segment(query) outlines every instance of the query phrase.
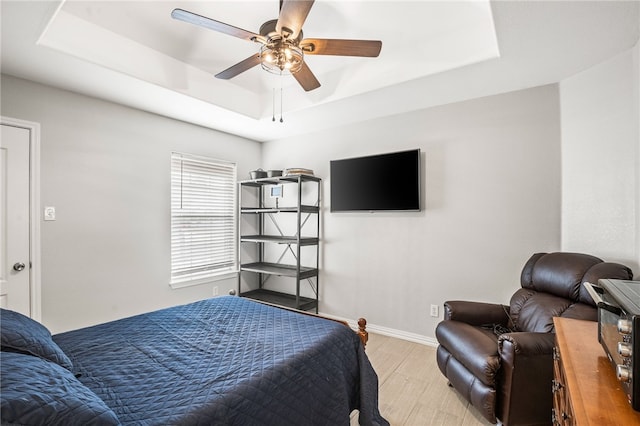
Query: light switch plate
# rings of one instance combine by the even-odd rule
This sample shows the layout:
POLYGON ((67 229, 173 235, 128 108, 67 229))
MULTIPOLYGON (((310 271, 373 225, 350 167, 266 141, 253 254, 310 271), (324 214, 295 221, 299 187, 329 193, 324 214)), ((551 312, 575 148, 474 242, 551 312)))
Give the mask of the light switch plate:
POLYGON ((56 214, 55 207, 51 206, 47 206, 45 207, 44 208, 44 220, 47 221, 52 221, 56 220, 56 214))
POLYGON ((439 315, 439 309, 438 311, 439 306, 434 304, 433 303, 430 307, 430 315, 433 317, 438 317, 439 315))

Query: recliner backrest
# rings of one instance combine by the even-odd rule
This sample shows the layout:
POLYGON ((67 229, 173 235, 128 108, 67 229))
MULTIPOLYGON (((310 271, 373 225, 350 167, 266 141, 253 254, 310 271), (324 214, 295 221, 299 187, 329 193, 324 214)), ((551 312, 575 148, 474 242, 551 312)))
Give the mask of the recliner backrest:
POLYGON ((510 305, 511 327, 518 331, 541 332, 550 332, 554 330, 553 317, 558 316, 589 320, 597 320, 596 304, 583 287, 583 281, 597 283, 599 279, 632 279, 632 271, 625 266, 615 263, 605 262, 594 256, 578 253, 555 252, 557 253, 536 253, 526 262, 521 275, 521 288, 511 298, 510 305))
MULTIPOLYGON (((584 277, 591 267, 604 261, 596 257, 586 254, 557 252, 558 253, 535 253, 526 264, 521 275, 521 287, 551 294, 574 301, 578 301, 584 277)), ((594 301, 583 300, 582 303, 589 303, 595 307, 594 301)))

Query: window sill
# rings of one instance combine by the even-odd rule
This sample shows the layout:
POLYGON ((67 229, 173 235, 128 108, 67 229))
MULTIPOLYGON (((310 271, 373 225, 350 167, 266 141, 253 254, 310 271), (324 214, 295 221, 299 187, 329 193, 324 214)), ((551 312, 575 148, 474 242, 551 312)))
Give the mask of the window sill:
POLYGON ((169 285, 172 289, 177 289, 194 286, 201 285, 210 284, 214 282, 225 280, 237 277, 237 271, 232 272, 228 272, 224 273, 214 276, 198 279, 173 282, 170 282, 169 285))

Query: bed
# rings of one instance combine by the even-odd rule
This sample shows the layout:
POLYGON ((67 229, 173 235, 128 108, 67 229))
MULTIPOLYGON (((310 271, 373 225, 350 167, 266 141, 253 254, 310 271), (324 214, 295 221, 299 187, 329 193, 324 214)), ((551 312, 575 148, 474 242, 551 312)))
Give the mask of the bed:
POLYGON ((156 311, 52 336, 43 325, 12 311, 2 309, 1 395, 2 424, 98 425, 349 425, 351 412, 355 409, 361 425, 389 425, 378 411, 378 387, 377 378, 357 334, 338 322, 277 308, 239 297, 225 296, 156 311))

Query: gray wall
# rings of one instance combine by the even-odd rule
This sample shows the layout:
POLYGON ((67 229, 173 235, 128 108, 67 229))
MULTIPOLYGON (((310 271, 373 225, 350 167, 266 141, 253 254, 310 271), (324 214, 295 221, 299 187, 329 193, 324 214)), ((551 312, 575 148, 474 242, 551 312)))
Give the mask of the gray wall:
POLYGON ((56 332, 97 323, 159 308, 211 297, 213 284, 218 286, 221 294, 235 286, 235 279, 180 289, 170 289, 169 284, 170 250, 170 153, 174 150, 238 162, 239 177, 261 164, 261 144, 241 138, 8 76, 2 76, 2 115, 41 123, 41 206, 56 206, 57 221, 41 223, 42 257, 42 322, 56 332))
POLYGON ((348 318, 366 317, 374 330, 418 339, 422 336, 433 338, 435 325, 441 319, 429 317, 429 306, 455 298, 508 303, 510 295, 518 288, 521 268, 532 253, 560 249, 560 116, 557 84, 542 87, 443 106, 336 129, 298 138, 266 143, 264 149, 264 166, 268 168, 297 167, 311 168, 324 180, 321 268, 321 312, 348 318), (417 213, 329 213, 329 160, 409 149, 422 149, 424 210, 417 213))
POLYGON ((563 199, 562 206, 562 248, 567 251, 586 250, 607 259, 625 263, 634 270, 636 276, 640 276, 640 69, 638 62, 640 43, 634 48, 561 82, 563 199))
MULTIPOLYGON (((324 179, 321 266, 321 312, 345 318, 367 317, 373 330, 430 342, 438 319, 429 317, 429 305, 452 299, 472 299, 506 303, 518 284, 521 267, 533 251, 577 250, 629 264, 638 275, 640 259, 640 185, 639 47, 555 85, 457 103, 261 145, 251 141, 3 75, 2 80, 2 115, 39 122, 42 126, 41 204, 57 206, 58 221, 42 223, 42 291, 43 321, 55 332, 210 296, 212 285, 173 290, 168 287, 169 249, 169 152, 177 150, 237 161, 241 178, 252 168, 309 167, 324 179), (424 211, 417 213, 329 213, 329 160, 419 147, 423 153, 424 211), (619 206, 612 216, 605 206, 619 206), (587 199, 587 209, 576 201, 587 199)), ((235 285, 234 279, 216 283, 222 293, 235 285)))

